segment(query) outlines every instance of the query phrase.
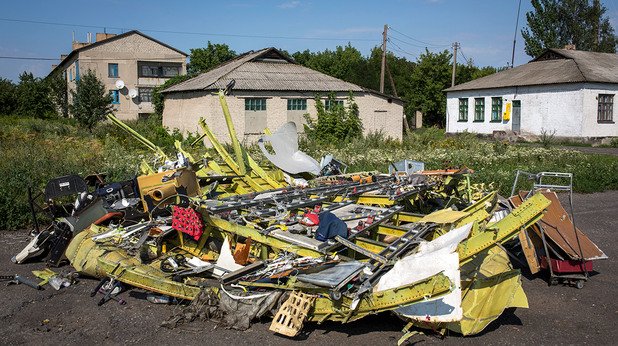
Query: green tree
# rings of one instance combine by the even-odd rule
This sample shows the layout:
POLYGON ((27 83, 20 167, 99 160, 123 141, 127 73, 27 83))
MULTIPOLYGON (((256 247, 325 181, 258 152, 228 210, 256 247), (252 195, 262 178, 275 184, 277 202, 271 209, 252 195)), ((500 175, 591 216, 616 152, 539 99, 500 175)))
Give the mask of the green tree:
POLYGON ((446 106, 446 94, 442 91, 450 86, 452 69, 451 61, 452 55, 448 50, 438 53, 433 53, 426 50, 419 58, 410 78, 411 89, 409 94, 404 97, 408 103, 406 109, 406 115, 418 109, 423 113, 423 123, 431 126, 435 125, 444 126, 445 122, 446 106))
POLYGON ((525 43, 525 52, 532 57, 537 57, 547 48, 561 48, 568 44, 574 44, 580 50, 615 53, 618 41, 608 17, 604 15, 607 11, 605 6, 601 5, 599 0, 532 0, 533 10, 526 13, 527 27, 522 29, 522 33, 525 43))
POLYGON ((55 105, 57 113, 62 117, 68 118, 69 114, 69 108, 68 97, 67 82, 61 73, 56 73, 48 77, 46 81, 49 86, 50 98, 53 104, 55 105))
POLYGON ((15 95, 16 93, 16 85, 9 80, 4 78, 0 78, 0 115, 12 115, 16 111, 17 107, 17 103, 15 95))
POLYGON ((69 107, 71 113, 80 124, 86 127, 91 131, 96 124, 105 118, 106 114, 112 110, 111 101, 112 103, 112 97, 106 90, 104 85, 97 77, 93 71, 88 70, 88 72, 82 75, 76 86, 75 90, 71 90, 72 102, 69 107))
POLYGON ((313 53, 308 50, 301 52, 297 52, 291 55, 295 61, 302 65, 340 79, 356 84, 363 85, 365 78, 365 72, 366 60, 362 55, 360 51, 349 44, 344 47, 338 46, 333 50, 326 49, 322 52, 313 53))
POLYGON ((189 79, 193 77, 192 75, 179 75, 169 79, 161 85, 154 88, 152 94, 152 101, 154 109, 156 114, 161 115, 163 114, 164 106, 164 99, 163 95, 161 91, 172 86, 180 83, 189 79))
POLYGON ((348 97, 346 106, 336 102, 335 93, 331 93, 328 97, 328 103, 332 106, 327 109, 318 94, 315 99, 316 105, 317 117, 314 119, 307 114, 305 116, 307 124, 305 126, 305 133, 308 139, 323 144, 338 144, 343 143, 355 138, 362 136, 363 127, 358 112, 358 107, 354 100, 352 92, 348 97))
POLYGON ((188 68, 188 74, 193 75, 205 72, 219 65, 236 57, 237 56, 236 52, 230 49, 228 45, 224 44, 212 44, 209 40, 206 48, 196 48, 190 50, 190 60, 188 68))
POLYGON ((17 106, 17 115, 40 118, 49 118, 57 115, 56 111, 50 96, 50 88, 47 82, 40 78, 35 78, 32 73, 24 72, 19 77, 19 83, 16 90, 17 106))

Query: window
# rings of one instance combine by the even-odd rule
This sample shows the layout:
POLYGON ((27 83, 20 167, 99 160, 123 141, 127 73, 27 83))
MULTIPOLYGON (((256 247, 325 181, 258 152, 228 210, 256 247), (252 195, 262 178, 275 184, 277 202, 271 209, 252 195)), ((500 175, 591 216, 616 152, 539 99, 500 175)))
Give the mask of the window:
POLYGON ((142 102, 152 102, 152 96, 153 88, 145 87, 144 88, 140 88, 138 89, 139 95, 139 101, 142 102))
POLYGON ((468 99, 466 98, 460 98, 459 101, 459 121, 467 121, 468 119, 468 99))
POLYGON ((325 101, 325 110, 329 111, 330 110, 335 107, 340 106, 338 107, 343 107, 344 103, 343 104, 343 100, 334 100, 328 99, 326 100, 325 101))
POLYGON ((119 90, 112 90, 110 92, 112 96, 112 104, 120 104, 119 90))
POLYGON ((298 110, 303 111, 307 110, 307 100, 305 99, 288 99, 287 102, 287 110, 290 111, 298 110))
POLYGON ((72 69, 69 69, 69 81, 73 81, 73 73, 72 69))
POLYGON ((118 64, 116 63, 108 63, 108 77, 113 78, 117 78, 119 77, 118 70, 118 64))
POLYGON ((78 81, 80 80, 79 65, 79 61, 75 61, 75 80, 78 81))
POLYGON ((613 122, 613 104, 614 94, 598 94, 598 114, 597 121, 600 123, 609 122, 613 122))
POLYGON ((485 105, 484 98, 475 98, 475 114, 474 121, 477 122, 483 122, 484 120, 485 105))
POLYGON ((500 97, 492 97, 492 110, 491 121, 494 122, 498 122, 502 121, 502 98, 500 97))
POLYGON ((153 62, 138 62, 138 73, 139 77, 171 78, 170 77, 178 76, 181 72, 182 65, 180 64, 169 63, 153 62))
POLYGON ((245 110, 254 111, 265 111, 266 109, 266 99, 264 98, 249 98, 245 99, 245 110))

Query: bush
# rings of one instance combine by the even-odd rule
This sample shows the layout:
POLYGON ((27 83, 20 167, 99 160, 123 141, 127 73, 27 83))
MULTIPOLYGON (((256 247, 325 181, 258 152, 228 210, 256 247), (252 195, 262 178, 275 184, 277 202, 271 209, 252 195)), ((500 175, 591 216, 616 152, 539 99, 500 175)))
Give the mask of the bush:
POLYGON ((305 133, 308 140, 323 144, 333 144, 335 145, 348 142, 352 139, 362 137, 363 126, 358 114, 358 107, 354 101, 352 93, 348 96, 347 105, 337 104, 334 93, 330 93, 327 101, 332 105, 328 110, 318 95, 315 100, 317 115, 315 120, 306 113, 305 118, 307 122, 305 126, 305 133))
POLYGON ((161 85, 157 86, 153 89, 152 96, 152 101, 154 109, 156 114, 162 115, 164 110, 164 99, 163 95, 161 91, 172 86, 180 83, 194 77, 194 75, 179 75, 171 78, 167 80, 161 85))

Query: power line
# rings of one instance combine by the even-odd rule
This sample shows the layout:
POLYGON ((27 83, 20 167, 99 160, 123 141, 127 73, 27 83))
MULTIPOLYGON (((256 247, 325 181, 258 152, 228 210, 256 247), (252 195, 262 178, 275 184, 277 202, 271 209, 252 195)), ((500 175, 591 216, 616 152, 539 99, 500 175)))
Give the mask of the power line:
POLYGON ((5 18, 0 18, 0 21, 20 23, 38 24, 71 27, 91 28, 102 29, 110 29, 124 31, 137 30, 145 32, 173 34, 189 35, 212 36, 228 37, 251 38, 281 39, 294 40, 308 40, 331 41, 375 41, 375 39, 359 38, 334 38, 312 37, 279 36, 259 35, 233 34, 199 32, 181 31, 177 31, 137 28, 127 28, 97 25, 89 25, 42 21, 29 20, 5 18))
POLYGON ((458 47, 459 49, 458 51, 464 59, 468 65, 471 65, 470 61, 468 60, 470 59, 467 59, 462 50, 461 45, 458 47))
POLYGON ((414 44, 400 39, 396 37, 392 37, 391 35, 390 39, 392 39, 404 44, 406 44, 414 47, 423 48, 427 48, 427 46, 425 45, 414 44))
POLYGON ((410 36, 403 33, 389 26, 390 29, 395 32, 413 41, 418 42, 424 44, 428 46, 439 47, 447 47, 451 45, 449 44, 433 44, 428 42, 422 41, 410 36))
POLYGON ((406 54, 415 58, 416 59, 418 59, 418 57, 417 55, 406 51, 401 48, 400 46, 393 42, 389 39, 389 43, 391 43, 399 49, 392 49, 394 50, 404 54, 406 54))
MULTIPOLYGON (((19 60, 29 60, 52 61, 59 61, 64 59, 58 58, 36 57, 14 56, 0 56, 0 59, 19 60)), ((79 59, 85 63, 92 61, 107 61, 111 60, 124 61, 131 61, 136 59, 134 58, 84 58, 79 59)), ((169 57, 150 57, 147 59, 154 60, 169 60, 169 57)))
POLYGON ((38 60, 57 61, 61 59, 59 58, 50 58, 30 57, 25 57, 7 56, 0 56, 0 59, 22 60, 38 60))

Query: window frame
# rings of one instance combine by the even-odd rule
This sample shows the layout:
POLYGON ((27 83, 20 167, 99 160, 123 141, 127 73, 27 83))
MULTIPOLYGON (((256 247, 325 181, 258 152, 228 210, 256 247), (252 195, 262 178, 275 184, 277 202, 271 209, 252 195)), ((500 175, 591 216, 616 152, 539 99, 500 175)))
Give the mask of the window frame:
POLYGON ((485 104, 485 98, 483 97, 481 98, 474 98, 475 102, 475 109, 474 122, 484 122, 485 104))
POLYGON ((138 61, 137 65, 137 69, 138 77, 143 78, 172 78, 182 74, 182 64, 180 63, 163 62, 149 61, 138 61), (175 74, 169 74, 165 71, 170 71, 172 69, 178 72, 175 74), (144 73, 144 68, 147 68, 148 73, 144 73))
POLYGON ((267 103, 266 98, 245 98, 245 111, 266 111, 267 109, 267 103))
POLYGON ((597 98, 598 102, 597 109, 597 123, 614 123, 613 116, 613 112, 614 98, 615 94, 598 94, 597 98))
POLYGON ((291 99, 287 99, 287 110, 290 111, 306 111, 307 109, 307 99, 299 98, 289 98, 291 99))
POLYGON ((111 78, 119 78, 119 68, 118 63, 108 63, 108 77, 111 78), (115 75, 112 74, 112 71, 115 71, 115 75), (115 67, 113 70, 112 67, 115 67))
POLYGON ((324 102, 324 109, 327 111, 331 111, 335 106, 339 105, 342 107, 344 107, 345 106, 344 101, 343 99, 336 99, 332 100, 330 99, 326 99, 324 102), (331 105, 331 101, 334 101, 334 107, 332 104, 331 105))
POLYGON ((152 96, 154 89, 154 87, 138 87, 138 92, 139 102, 147 102, 152 103, 152 96), (148 98, 148 100, 144 100, 143 98, 143 92, 147 90, 149 90, 149 92, 145 93, 144 94, 149 95, 148 98))
POLYGON ((500 122, 502 121, 503 103, 503 98, 501 97, 493 97, 491 98, 492 102, 492 110, 490 122, 500 122))
POLYGON ((112 95, 112 104, 120 104, 120 94, 119 90, 110 90, 110 94, 112 95))
POLYGON ((459 103, 459 112, 458 121, 461 122, 467 122, 468 120, 469 106, 469 99, 467 98, 460 98, 458 99, 459 103))

